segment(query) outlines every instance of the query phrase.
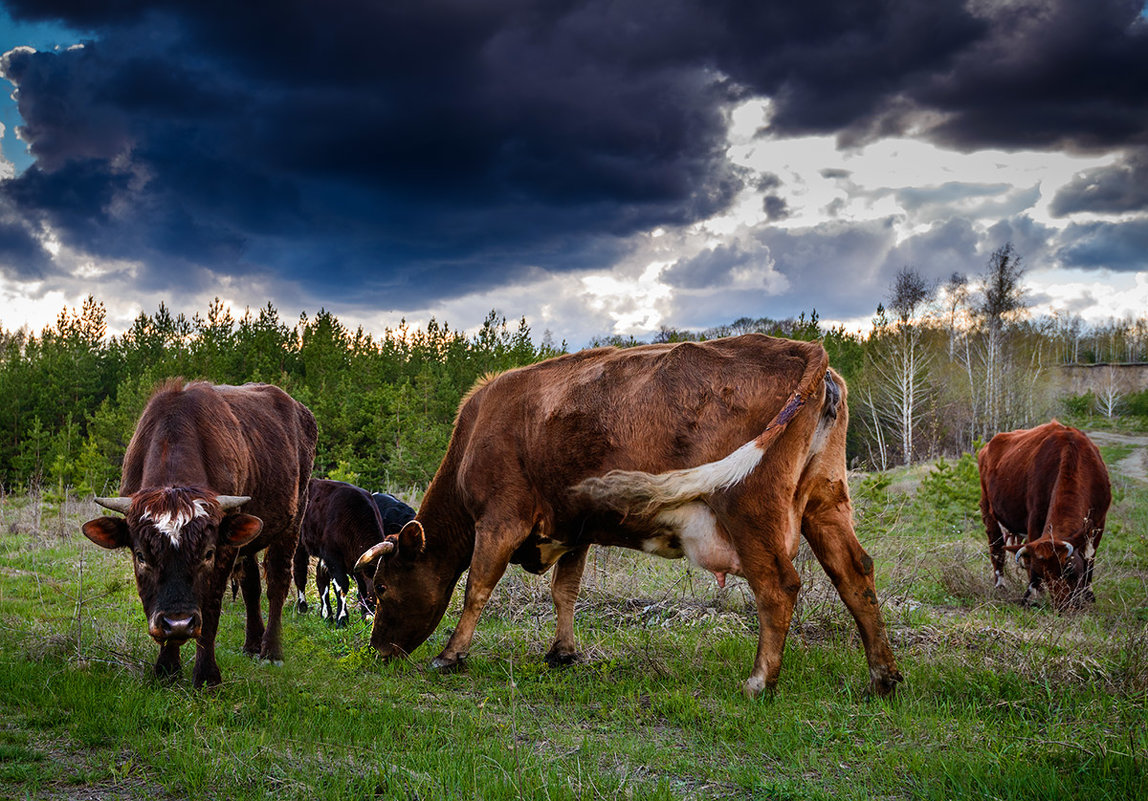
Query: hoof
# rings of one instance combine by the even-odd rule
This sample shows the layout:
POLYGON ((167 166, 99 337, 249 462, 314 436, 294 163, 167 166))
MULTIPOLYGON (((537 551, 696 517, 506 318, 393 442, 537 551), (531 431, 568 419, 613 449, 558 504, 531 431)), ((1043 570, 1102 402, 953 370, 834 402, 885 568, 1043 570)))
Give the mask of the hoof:
POLYGON ((545 663, 552 668, 566 667, 575 664, 581 660, 581 655, 577 652, 573 651, 569 652, 560 652, 552 650, 544 657, 545 663))
POLYGON ((301 601, 296 603, 296 612, 299 614, 306 614, 309 608, 307 603, 305 601, 301 601))
POLYGON ((221 674, 217 666, 212 669, 206 670, 200 675, 196 675, 193 679, 193 686, 197 689, 204 687, 210 689, 219 686, 222 682, 221 674))
POLYGON ((755 699, 764 692, 771 696, 775 686, 767 683, 762 677, 752 676, 742 685, 743 694, 750 699, 755 699))
POLYGON ((871 681, 870 686, 871 692, 878 697, 895 697, 897 685, 903 682, 903 677, 896 668, 882 666, 870 670, 871 681))
POLYGON ((282 667, 284 663, 282 659, 275 659, 259 658, 258 663, 260 667, 282 667))
POLYGON ((450 660, 440 656, 433 658, 429 666, 434 671, 442 673, 452 673, 461 670, 463 666, 463 659, 459 658, 454 660, 450 660))

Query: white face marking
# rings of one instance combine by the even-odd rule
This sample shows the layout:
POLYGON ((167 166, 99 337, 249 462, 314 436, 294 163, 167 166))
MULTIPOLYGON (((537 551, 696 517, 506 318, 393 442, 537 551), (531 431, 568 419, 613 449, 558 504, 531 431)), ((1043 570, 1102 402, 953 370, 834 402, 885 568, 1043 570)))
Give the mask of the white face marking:
POLYGON ((209 514, 207 503, 200 498, 192 502, 191 509, 183 505, 175 515, 168 512, 157 514, 149 511, 142 515, 141 520, 152 523, 156 529, 168 536, 174 548, 178 548, 180 544, 181 529, 192 520, 209 514))

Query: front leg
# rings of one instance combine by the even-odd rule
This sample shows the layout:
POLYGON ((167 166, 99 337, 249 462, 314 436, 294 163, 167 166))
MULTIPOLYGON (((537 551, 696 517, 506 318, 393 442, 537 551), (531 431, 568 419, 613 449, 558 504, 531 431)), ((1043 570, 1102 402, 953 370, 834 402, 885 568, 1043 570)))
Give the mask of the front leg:
POLYGON ((552 667, 569 665, 578 659, 573 627, 574 609, 587 557, 589 546, 582 546, 563 555, 557 562, 551 585, 551 592, 556 614, 556 636, 545 658, 546 663, 552 667))
POLYGON ((221 673, 215 658, 215 644, 221 608, 221 591, 217 597, 211 599, 203 606, 203 622, 199 636, 196 642, 196 659, 193 671, 193 685, 197 688, 204 686, 212 687, 221 684, 221 673))
POLYGON ((463 609, 458 623, 442 652, 431 663, 431 667, 438 670, 450 670, 456 668, 469 649, 477 623, 494 587, 502 576, 516 547, 520 544, 524 532, 529 532, 529 526, 516 519, 490 520, 488 515, 476 527, 476 539, 467 581, 463 609))
POLYGON ((161 644, 154 670, 154 675, 159 678, 166 679, 173 679, 179 675, 181 668, 180 644, 165 643, 161 644))

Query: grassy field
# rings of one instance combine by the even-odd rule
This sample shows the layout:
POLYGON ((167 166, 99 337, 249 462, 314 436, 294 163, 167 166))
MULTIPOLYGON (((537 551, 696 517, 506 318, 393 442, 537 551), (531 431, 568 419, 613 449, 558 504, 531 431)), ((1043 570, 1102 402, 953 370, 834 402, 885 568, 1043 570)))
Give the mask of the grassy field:
MULTIPOLYGON (((541 662, 554 626, 546 582, 511 568, 483 617, 465 671, 443 676, 427 670, 459 610, 461 590, 438 632, 407 661, 383 665, 371 656, 365 623, 336 632, 313 614, 285 619, 285 665, 265 667, 242 656, 242 603, 227 601, 218 642, 224 684, 210 693, 190 689, 191 648, 185 648, 185 674, 172 686, 150 677, 156 648, 147 636, 127 557, 90 546, 78 525, 98 512, 91 502, 10 496, 0 499, 0 798, 473 798, 1052 799, 1134 799, 1148 796, 1148 484, 1114 475, 1116 498, 1097 562, 1094 607, 1062 616, 1043 606, 1025 611, 1014 602, 1024 589, 1016 570, 1006 593, 994 591, 976 504, 975 464, 966 459, 854 479, 859 535, 877 563, 879 591, 905 682, 895 701, 869 697, 865 664, 853 623, 820 569, 805 551, 798 558, 804 583, 776 693, 748 702, 738 690, 753 661, 757 625, 744 581, 720 590, 707 572, 621 550, 592 552, 575 624, 586 659, 568 669, 549 669, 541 662)), ((1129 454, 1117 448, 1104 454, 1113 464, 1129 454)))

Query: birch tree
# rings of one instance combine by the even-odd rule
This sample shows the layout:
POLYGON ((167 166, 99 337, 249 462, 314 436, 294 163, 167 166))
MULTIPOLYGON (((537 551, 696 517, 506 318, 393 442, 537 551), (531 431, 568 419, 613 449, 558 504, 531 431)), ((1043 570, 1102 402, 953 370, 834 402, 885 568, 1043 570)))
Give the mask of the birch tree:
POLYGON ((935 295, 935 289, 914 268, 906 266, 896 276, 889 298, 889 308, 894 314, 890 323, 874 326, 870 365, 877 382, 876 390, 879 400, 879 409, 890 423, 900 443, 901 459, 905 464, 911 463, 914 455, 916 427, 924 408, 924 398, 928 390, 928 374, 934 357, 921 341, 924 325, 921 314, 935 295))

